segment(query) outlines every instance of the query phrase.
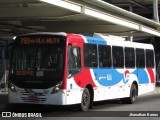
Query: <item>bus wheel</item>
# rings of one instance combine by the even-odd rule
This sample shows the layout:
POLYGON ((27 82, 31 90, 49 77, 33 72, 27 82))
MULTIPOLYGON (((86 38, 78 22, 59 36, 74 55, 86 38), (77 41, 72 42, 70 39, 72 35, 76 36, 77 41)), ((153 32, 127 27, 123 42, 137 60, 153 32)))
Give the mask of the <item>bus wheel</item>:
POLYGON ((89 107, 90 103, 90 93, 88 89, 89 88, 85 88, 82 95, 81 106, 81 110, 83 111, 87 111, 89 107))
POLYGON ((133 104, 137 99, 137 88, 135 84, 134 83, 131 87, 130 96, 130 103, 133 104))
POLYGON ((138 96, 137 92, 137 88, 135 84, 132 84, 130 91, 130 97, 124 98, 121 99, 121 102, 125 104, 133 104, 137 99, 137 94, 138 96))
POLYGON ((137 88, 135 84, 132 84, 130 92, 130 96, 127 100, 127 103, 132 104, 136 101, 137 97, 137 88))

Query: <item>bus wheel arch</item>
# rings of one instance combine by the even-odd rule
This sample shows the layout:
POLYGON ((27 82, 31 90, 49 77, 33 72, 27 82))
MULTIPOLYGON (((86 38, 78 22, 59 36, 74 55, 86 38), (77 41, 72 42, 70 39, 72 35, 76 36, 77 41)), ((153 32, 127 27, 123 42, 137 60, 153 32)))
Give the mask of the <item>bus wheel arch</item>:
POLYGON ((133 104, 137 99, 138 93, 138 83, 135 81, 131 84, 129 97, 123 98, 121 98, 121 102, 127 104, 125 103, 129 104, 133 104))
POLYGON ((138 90, 139 92, 138 88, 138 84, 137 81, 134 81, 132 84, 132 85, 135 84, 137 91, 137 97, 138 95, 138 90))
POLYGON ((132 104, 137 100, 138 92, 138 87, 136 82, 133 82, 132 86, 131 84, 130 94, 129 101, 127 101, 131 104, 132 104))
POLYGON ((135 81, 134 81, 131 86, 130 91, 130 95, 127 99, 126 97, 126 103, 131 104, 132 104, 137 100, 138 92, 138 83, 135 81))
POLYGON ((88 84, 87 84, 83 91, 82 96, 80 109, 83 111, 87 111, 90 107, 90 109, 93 108, 93 100, 94 96, 93 89, 92 85, 88 84))

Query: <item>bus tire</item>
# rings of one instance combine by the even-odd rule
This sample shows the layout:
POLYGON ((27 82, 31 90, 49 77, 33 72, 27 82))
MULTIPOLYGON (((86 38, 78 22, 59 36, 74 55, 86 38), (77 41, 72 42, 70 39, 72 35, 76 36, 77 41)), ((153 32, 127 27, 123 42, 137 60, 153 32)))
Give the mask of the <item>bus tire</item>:
POLYGON ((130 97, 124 98, 121 99, 121 102, 125 104, 133 104, 137 99, 137 97, 138 93, 137 95, 138 91, 137 88, 135 84, 132 84, 130 91, 130 97))
POLYGON ((90 103, 91 102, 90 99, 91 96, 90 95, 89 89, 88 88, 84 88, 82 95, 81 103, 81 107, 80 107, 82 111, 87 111, 89 109, 90 103))
POLYGON ((137 97, 138 93, 137 95, 138 91, 137 88, 135 84, 132 84, 130 94, 130 99, 129 103, 132 104, 137 100, 137 97))
POLYGON ((135 84, 132 84, 130 92, 130 96, 127 101, 129 104, 133 104, 137 99, 137 88, 135 84))

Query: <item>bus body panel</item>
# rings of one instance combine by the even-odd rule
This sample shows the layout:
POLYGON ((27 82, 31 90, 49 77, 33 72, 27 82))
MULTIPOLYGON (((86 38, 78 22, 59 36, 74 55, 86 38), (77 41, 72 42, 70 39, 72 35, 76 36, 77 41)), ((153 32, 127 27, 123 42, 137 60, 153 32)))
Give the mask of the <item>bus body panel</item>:
POLYGON ((40 104, 57 105, 66 105, 66 90, 61 90, 57 93, 51 94, 53 88, 45 89, 25 89, 16 87, 17 92, 12 92, 10 89, 9 92, 8 96, 9 102, 10 103, 19 103, 40 104))

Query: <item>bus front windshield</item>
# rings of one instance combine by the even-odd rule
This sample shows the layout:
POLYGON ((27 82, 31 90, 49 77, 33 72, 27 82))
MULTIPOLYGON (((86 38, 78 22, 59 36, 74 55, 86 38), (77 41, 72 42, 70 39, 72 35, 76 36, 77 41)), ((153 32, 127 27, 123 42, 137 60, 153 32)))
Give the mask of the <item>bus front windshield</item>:
POLYGON ((33 45, 34 46, 22 45, 16 45, 13 50, 11 65, 10 72, 10 76, 11 81, 18 85, 20 87, 24 87, 33 88, 31 87, 37 88, 35 87, 45 88, 50 87, 61 81, 62 81, 63 77, 64 57, 64 46, 60 46, 48 45, 39 46, 33 45), (38 83, 41 83, 41 85, 36 84, 38 83))

